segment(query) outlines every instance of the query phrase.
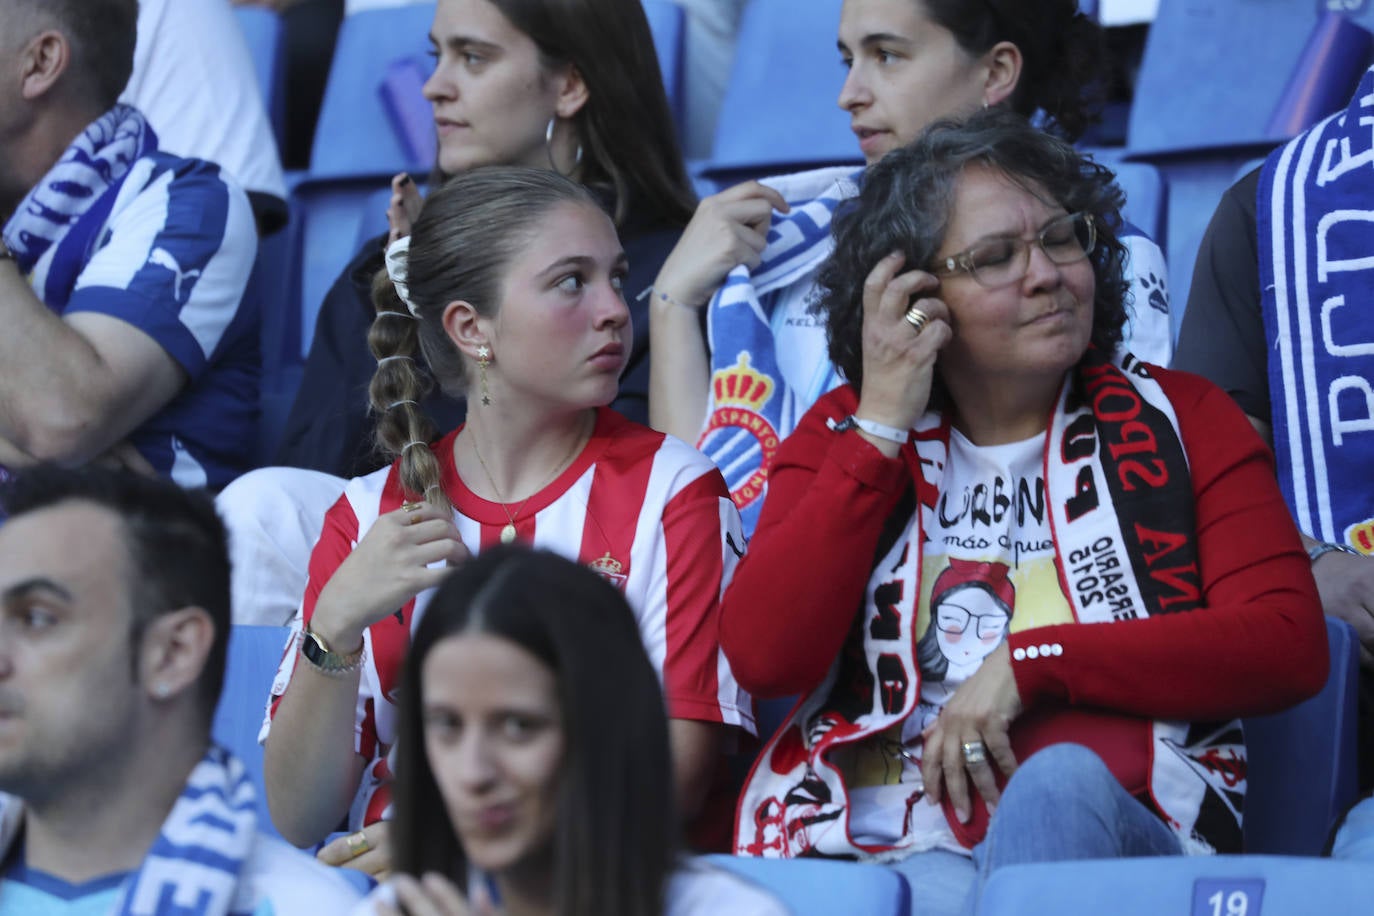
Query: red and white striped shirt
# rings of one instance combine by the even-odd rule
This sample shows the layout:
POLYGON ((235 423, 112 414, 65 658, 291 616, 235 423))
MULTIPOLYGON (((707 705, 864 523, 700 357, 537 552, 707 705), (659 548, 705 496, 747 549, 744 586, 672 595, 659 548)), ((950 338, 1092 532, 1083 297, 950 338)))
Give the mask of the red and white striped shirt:
MULTIPOLYGON (((738 685, 718 644, 717 627, 718 604, 745 544, 740 519, 721 476, 709 460, 683 442, 628 421, 610 409, 600 409, 591 439, 566 471, 528 501, 516 522, 519 541, 587 564, 621 588, 636 617, 645 648, 660 677, 670 717, 734 725, 755 732, 751 699, 738 685)), ((390 815, 388 756, 395 742, 397 709, 394 700, 411 635, 432 593, 428 590, 365 632, 366 657, 356 706, 355 749, 369 761, 348 819, 351 831, 390 815)), ((397 462, 390 467, 351 481, 325 518, 322 534, 311 556, 308 584, 273 689, 261 740, 291 679, 300 634, 324 585, 381 514, 398 509, 404 500, 397 462)), ((441 467, 441 484, 454 506, 454 521, 466 546, 475 554, 496 544, 509 520, 501 504, 478 497, 458 476, 452 455, 457 429, 431 446, 441 467)))

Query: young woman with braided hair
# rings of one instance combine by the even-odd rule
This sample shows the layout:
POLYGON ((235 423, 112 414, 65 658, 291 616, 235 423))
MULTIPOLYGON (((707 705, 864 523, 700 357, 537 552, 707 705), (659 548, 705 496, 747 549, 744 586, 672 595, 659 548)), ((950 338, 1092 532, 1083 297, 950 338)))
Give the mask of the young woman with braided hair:
MULTIPOLYGON (((391 466, 351 481, 328 515, 310 563, 310 580, 276 684, 265 732, 268 797, 275 823, 286 838, 301 845, 316 843, 346 818, 352 834, 323 849, 323 858, 376 874, 388 870, 389 759, 396 728, 395 690, 410 637, 432 590, 451 568, 493 545, 517 541, 548 549, 588 565, 622 590, 635 613, 643 642, 665 688, 678 804, 703 831, 728 825, 734 806, 725 796, 708 801, 731 732, 753 727, 749 698, 739 690, 716 642, 716 606, 743 544, 739 519, 717 470, 692 448, 608 410, 629 352, 630 321, 621 286, 627 262, 610 220, 585 188, 549 170, 488 166, 453 177, 427 199, 407 242, 388 251, 390 278, 379 276, 370 342, 379 364, 370 389, 380 446, 395 458, 391 466), (434 427, 418 407, 431 377, 448 396, 469 396, 467 422, 434 442, 434 427)), ((498 817, 486 827, 497 837, 507 824, 498 817)))

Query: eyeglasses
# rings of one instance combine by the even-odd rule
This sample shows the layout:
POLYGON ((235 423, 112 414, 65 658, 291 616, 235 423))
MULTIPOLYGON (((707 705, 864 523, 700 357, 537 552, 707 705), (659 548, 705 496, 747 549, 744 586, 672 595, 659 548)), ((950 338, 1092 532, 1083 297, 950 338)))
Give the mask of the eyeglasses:
POLYGON ((1030 244, 1038 245, 1052 263, 1066 266, 1086 258, 1093 249, 1096 239, 1095 223, 1091 214, 1079 212, 1058 217, 1046 223, 1037 234, 1029 238, 995 237, 982 240, 964 251, 947 257, 931 271, 939 277, 966 271, 980 285, 991 288, 1001 287, 1018 281, 1025 276, 1029 266, 1030 244))
POLYGON ((973 614, 961 607, 946 602, 936 610, 936 625, 939 630, 951 635, 960 635, 966 632, 970 624, 976 621, 975 628, 976 635, 980 638, 988 638, 1002 635, 1009 621, 1007 614, 1000 611, 983 615, 973 614))

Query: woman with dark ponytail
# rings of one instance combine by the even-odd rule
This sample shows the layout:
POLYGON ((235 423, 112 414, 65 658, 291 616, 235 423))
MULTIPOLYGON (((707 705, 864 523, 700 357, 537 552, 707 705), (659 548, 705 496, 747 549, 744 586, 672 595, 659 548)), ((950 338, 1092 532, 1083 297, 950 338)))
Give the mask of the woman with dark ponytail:
MULTIPOLYGON (((704 200, 654 282, 650 311, 651 340, 656 355, 650 377, 650 424, 699 446, 723 471, 750 533, 762 508, 777 442, 789 435, 808 408, 822 395, 846 381, 828 358, 824 321, 812 313, 818 268, 832 248, 830 226, 835 209, 858 193, 864 171, 843 167, 743 183, 704 200), (745 380, 765 396, 742 402, 735 395, 745 380), (702 309, 708 312, 709 340, 700 335, 702 309)), ((1042 118, 1047 130, 1074 141, 1093 120, 1092 98, 1105 58, 1100 27, 1078 11, 1078 0, 844 0, 837 42, 846 73, 839 97, 868 166, 911 141, 931 122, 995 106, 1042 118)), ((1164 288, 1164 260, 1158 246, 1132 228, 1123 231, 1134 298, 1125 342, 1136 357, 1167 366, 1172 349, 1164 288)))
POLYGON ((679 441, 631 422, 608 408, 630 353, 630 318, 622 288, 628 265, 610 219, 587 188, 544 168, 488 167, 462 172, 431 193, 410 236, 388 250, 388 273, 376 278, 376 310, 370 340, 378 364, 370 388, 380 450, 394 459, 390 466, 350 481, 326 519, 311 559, 309 584, 273 692, 265 741, 265 775, 273 820, 283 836, 301 846, 317 843, 346 819, 351 834, 323 848, 322 859, 377 874, 389 870, 390 752, 396 738, 396 695, 402 662, 433 587, 453 568, 491 546, 516 542, 538 545, 588 566, 621 591, 634 611, 642 641, 665 689, 677 806, 694 826, 697 846, 722 844, 734 806, 727 793, 716 793, 722 751, 734 732, 753 729, 751 701, 738 687, 717 645, 716 607, 743 545, 739 519, 718 472, 704 457, 679 441), (430 379, 449 397, 468 396, 467 422, 438 439, 420 404, 430 379))
POLYGON ((536 916, 780 916, 789 911, 761 890, 708 861, 681 856, 662 694, 624 595, 585 568, 550 553, 511 546, 488 550, 449 576, 435 594, 416 633, 401 682, 395 800, 395 874, 357 914, 500 913, 536 916), (492 831, 493 820, 512 826, 492 831))

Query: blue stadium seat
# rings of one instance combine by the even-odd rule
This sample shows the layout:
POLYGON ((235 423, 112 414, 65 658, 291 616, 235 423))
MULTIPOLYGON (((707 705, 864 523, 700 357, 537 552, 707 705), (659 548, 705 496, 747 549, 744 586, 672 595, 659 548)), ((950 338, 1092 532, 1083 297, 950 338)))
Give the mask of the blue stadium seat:
POLYGON ((720 111, 713 152, 704 174, 719 185, 755 177, 835 164, 862 164, 862 156, 849 125, 849 115, 836 105, 844 75, 835 46, 841 0, 750 0, 740 21, 734 66, 720 111))
MULTIPOLYGON (((1305 124, 1286 122, 1287 133, 1273 133, 1275 114, 1292 84, 1307 84, 1307 95, 1348 99, 1364 66, 1321 51, 1338 51, 1349 43, 1321 43, 1323 24, 1318 4, 1276 0, 1161 0, 1144 50, 1128 126, 1127 155, 1131 160, 1151 162, 1161 170, 1169 198, 1166 250, 1175 302, 1186 302, 1196 255, 1207 224, 1239 164, 1266 153, 1305 124), (1310 84, 1314 78, 1324 81, 1320 93, 1310 84), (1315 43, 1315 56, 1304 56, 1309 43, 1315 43)), ((1170 312, 1175 335, 1184 312, 1180 306, 1170 312)), ((1368 9, 1360 17, 1374 16, 1368 9)))
POLYGON ((286 420, 302 375, 303 365, 301 354, 299 311, 299 279, 291 261, 292 245, 297 233, 288 219, 288 228, 259 240, 257 255, 245 294, 258 302, 261 321, 259 332, 261 363, 257 452, 255 464, 259 466, 271 463, 285 428, 286 420))
POLYGON ((667 96, 680 142, 685 128, 685 82, 684 78, 685 16, 681 6, 671 0, 643 0, 642 4, 652 34, 664 88, 667 96))
POLYGON ((718 855, 704 857, 712 864, 730 869, 772 893, 796 916, 833 916, 837 914, 863 914, 867 916, 906 916, 911 910, 911 891, 905 879, 894 870, 876 865, 817 859, 764 859, 718 855))
MULTIPOLYGON (((311 178, 384 174, 388 177, 401 170, 427 171, 432 164, 432 146, 422 162, 413 157, 386 107, 382 90, 390 68, 410 59, 422 60, 429 49, 428 35, 434 15, 435 3, 419 3, 402 6, 359 11, 344 18, 337 41, 314 138, 310 168, 311 178)), ((422 104, 408 97, 407 105, 422 104)))
POLYGON ((1352 627, 1342 621, 1330 618, 1326 620, 1330 657, 1330 674, 1320 694, 1283 713, 1246 719, 1243 723, 1248 757, 1247 789, 1244 816, 1244 840, 1247 853, 1319 855, 1336 820, 1355 800, 1357 794, 1356 705, 1359 665, 1358 648, 1352 627))
POLYGON ((252 777, 258 794, 259 828, 275 836, 279 835, 273 826, 268 811, 263 779, 263 752, 257 740, 271 688, 290 630, 284 627, 234 625, 231 629, 226 672, 220 701, 212 726, 212 739, 229 750, 244 763, 252 777))
POLYGON ((1374 870, 1369 864, 1312 858, 1269 856, 1180 856, 1008 866, 995 872, 984 889, 978 912, 982 916, 1040 916, 1049 912, 1061 916, 1160 916, 1166 914, 1201 916, 1305 916, 1367 912, 1374 895, 1374 870))
POLYGON ((1149 163, 1123 161, 1121 148, 1080 147, 1080 151, 1116 173, 1116 182, 1125 195, 1123 218, 1141 230, 1165 250, 1167 240, 1167 222, 1168 202, 1167 187, 1159 168, 1149 163))
POLYGON ((243 5, 234 7, 234 12, 251 52, 257 82, 274 135, 280 145, 284 133, 286 89, 286 51, 284 27, 280 16, 274 11, 262 6, 243 5))
POLYGON ((318 313, 326 293, 358 250, 359 241, 385 230, 386 195, 392 175, 387 173, 331 179, 308 179, 297 186, 293 195, 293 208, 298 215, 299 238, 297 242, 299 281, 299 357, 303 359, 309 350, 318 313))

